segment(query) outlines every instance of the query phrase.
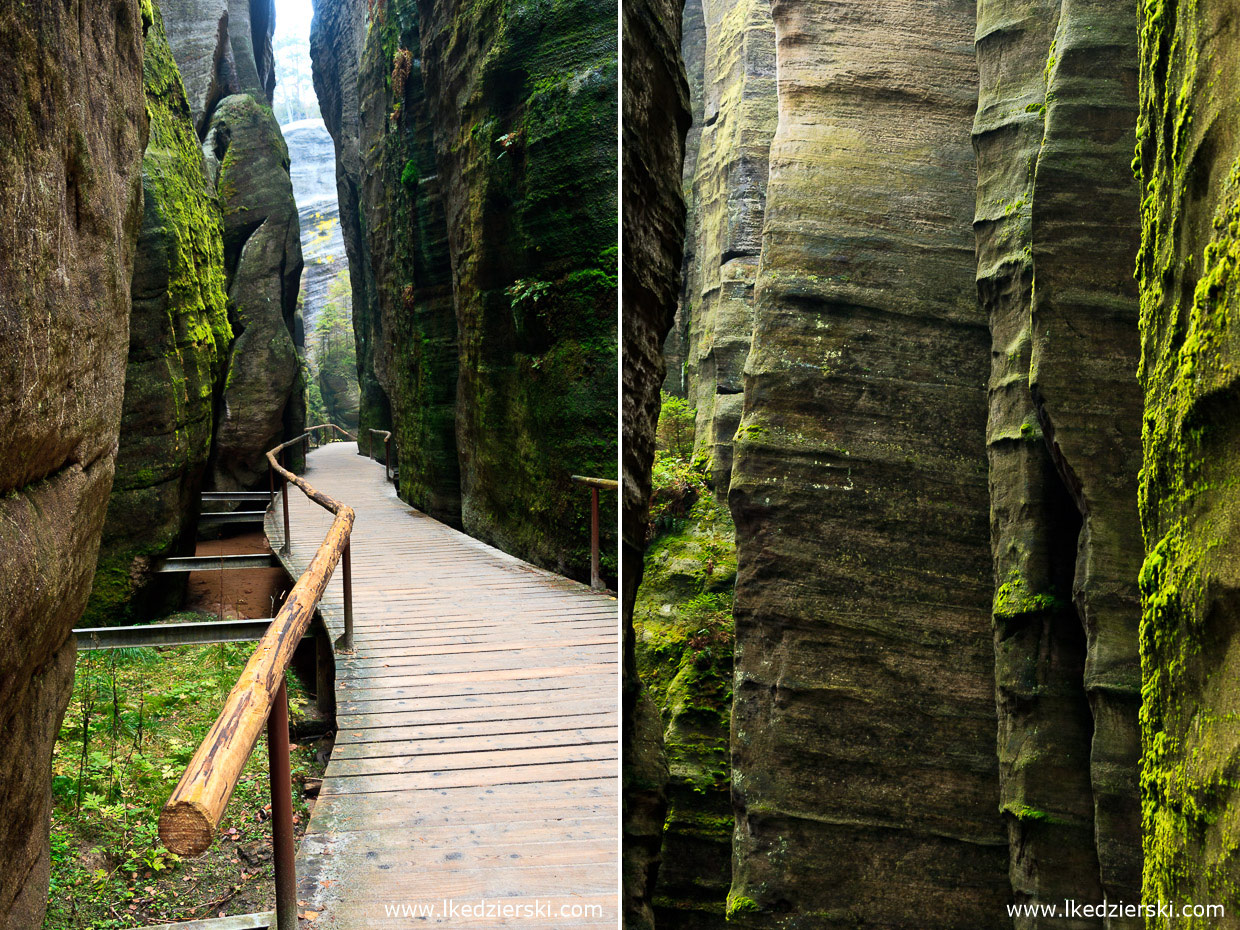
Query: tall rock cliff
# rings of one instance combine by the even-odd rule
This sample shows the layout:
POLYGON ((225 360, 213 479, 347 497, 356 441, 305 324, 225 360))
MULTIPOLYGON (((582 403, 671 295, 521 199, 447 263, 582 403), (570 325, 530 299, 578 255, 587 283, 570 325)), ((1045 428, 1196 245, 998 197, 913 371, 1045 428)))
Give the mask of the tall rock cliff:
POLYGON ((679 54, 681 5, 680 0, 631 0, 622 6, 624 47, 623 228, 624 245, 622 511, 623 576, 622 601, 624 642, 622 707, 623 809, 622 911, 625 928, 636 930, 653 927, 653 893, 657 876, 666 807, 667 766, 662 753, 660 716, 637 676, 634 646, 633 614, 645 546, 660 387, 665 375, 662 348, 675 316, 684 233, 685 206, 680 182, 685 138, 690 122, 688 88, 679 54))
MULTIPOLYGON (((588 495, 571 482, 571 474, 607 475, 615 468, 615 196, 616 52, 614 6, 569 0, 535 4, 461 3, 454 0, 392 0, 366 8, 339 0, 320 0, 312 51, 327 124, 336 141, 341 189, 355 188, 364 242, 349 251, 368 303, 355 315, 364 422, 381 424, 387 399, 396 440, 401 494, 417 506, 525 559, 581 577, 588 566, 588 495), (367 30, 358 63, 358 22, 367 30)), ((610 502, 604 513, 605 550, 614 549, 608 535, 610 502)))
POLYGON ((153 6, 154 22, 147 32, 144 60, 144 81, 151 132, 142 165, 144 209, 135 262, 119 454, 86 625, 103 625, 129 616, 149 617, 176 605, 185 577, 150 572, 156 558, 192 549, 198 496, 211 447, 221 378, 231 342, 225 287, 221 214, 215 192, 204 176, 202 154, 178 70, 167 43, 159 10, 153 6))
MULTIPOLYGON (((996 594, 994 608, 1002 806, 1010 836, 1012 886, 1017 901, 1138 900, 1140 868, 1136 721, 1140 687, 1136 642, 1138 611, 1135 581, 1141 556, 1135 501, 1139 454, 1135 285, 1127 271, 1136 253, 1138 194, 1125 158, 1134 133, 1136 110, 1136 23, 1132 5, 1037 1, 982 4, 978 42, 981 98, 974 130, 980 176, 977 215, 979 300, 991 317, 992 342, 988 439, 996 594)), ((1094 919, 1079 926, 1134 926, 1140 923, 1094 919)))
POLYGON ((143 31, 151 22, 150 8, 136 0, 34 4, 5 0, 0 6, 0 202, 0 618, 0 759, 0 843, 7 864, 0 872, 0 928, 23 930, 41 925, 47 891, 50 752, 71 690, 74 654, 68 635, 86 603, 114 471, 124 382, 134 245, 142 218, 140 162, 147 130, 142 81, 143 31))
POLYGON ((325 125, 332 136, 336 155, 336 177, 340 223, 350 271, 352 317, 357 346, 357 367, 360 396, 359 431, 369 438, 368 429, 391 429, 392 423, 389 397, 377 377, 374 360, 383 343, 373 268, 365 229, 361 201, 362 156, 360 136, 361 110, 359 92, 359 71, 366 39, 367 5, 363 0, 315 0, 311 39, 314 84, 325 125))
POLYGON ((988 332, 975 296, 972 224, 976 172, 969 140, 977 99, 973 4, 964 0, 883 0, 859 6, 776 0, 772 5, 779 69, 779 119, 771 150, 753 343, 745 369, 744 414, 736 437, 730 501, 737 527, 736 690, 733 714, 733 788, 737 820, 729 914, 741 926, 855 927, 860 920, 887 928, 996 927, 1005 924, 1007 853, 998 804, 985 445, 988 332))
MULTIPOLYGON (((1146 897, 1183 904, 1227 903, 1227 916, 1176 920, 1176 928, 1236 926, 1238 817, 1240 813, 1234 770, 1240 743, 1235 678, 1240 557, 1235 484, 1240 347, 1232 318, 1240 301, 1240 47, 1240 25, 1234 5, 1224 0, 1167 0, 1142 5, 1140 48, 1141 101, 1136 165, 1144 192, 1140 258, 1141 384, 1144 390, 1144 466, 1140 491, 1141 517, 1148 554, 1140 576, 1142 601, 1141 652, 1144 684, 1142 786, 1146 897)), ((1171 927, 1165 916, 1149 926, 1171 927)))
POLYGON ((725 499, 731 474, 732 443, 741 415, 744 365, 753 332, 753 292, 762 240, 769 149, 776 122, 775 39, 769 0, 701 0, 704 48, 685 49, 686 61, 701 61, 702 75, 690 87, 700 87, 700 132, 693 157, 689 253, 679 313, 684 328, 684 390, 697 412, 696 450, 720 499, 725 499))
MULTIPOLYGON (((203 145, 206 167, 222 209, 226 284, 234 342, 228 358, 223 398, 218 406, 207 486, 219 490, 253 489, 265 484, 267 450, 303 429, 305 414, 304 388, 295 343, 297 298, 302 265, 297 207, 293 197, 287 149, 269 105, 275 77, 271 40, 274 24, 274 0, 164 0, 160 4, 171 50, 182 76, 194 123, 203 145)), ((300 468, 300 452, 291 449, 290 464, 300 468)))
POLYGON ((461 476, 457 447, 458 331, 442 179, 437 166, 433 116, 425 85, 419 15, 414 1, 386 5, 380 26, 372 26, 359 74, 360 126, 362 145, 362 199, 380 328, 357 349, 367 360, 392 404, 392 419, 402 495, 420 509, 452 525, 461 526, 461 476))

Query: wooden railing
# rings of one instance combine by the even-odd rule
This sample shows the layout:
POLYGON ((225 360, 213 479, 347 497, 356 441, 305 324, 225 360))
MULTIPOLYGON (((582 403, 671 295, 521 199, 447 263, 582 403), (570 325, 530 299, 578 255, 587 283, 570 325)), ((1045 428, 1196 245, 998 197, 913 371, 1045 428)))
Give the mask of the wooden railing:
POLYGON ((572 481, 591 487, 591 589, 596 590, 605 590, 600 571, 600 522, 599 495, 600 489, 607 490, 618 490, 618 482, 614 480, 572 475, 572 481))
MULTIPOLYGON (((384 445, 384 454, 385 478, 392 479, 390 464, 390 448, 392 433, 386 430, 371 429, 368 431, 370 435, 368 443, 368 454, 370 458, 374 459, 374 444, 376 435, 383 437, 384 445)), ((359 454, 360 452, 360 442, 359 444, 359 454)))
POLYGON ((273 477, 279 475, 284 493, 285 545, 288 539, 288 486, 290 482, 336 517, 306 571, 300 576, 229 694, 224 707, 162 811, 159 823, 160 838, 169 850, 180 855, 195 856, 205 851, 214 841, 219 822, 265 724, 267 729, 271 792, 278 930, 295 930, 297 923, 286 673, 296 647, 306 633, 336 565, 343 562, 346 572, 346 629, 340 645, 351 646, 351 594, 348 576, 349 542, 354 519, 354 510, 317 490, 282 465, 282 453, 286 448, 308 440, 315 430, 340 429, 330 424, 308 428, 306 433, 266 453, 273 477))

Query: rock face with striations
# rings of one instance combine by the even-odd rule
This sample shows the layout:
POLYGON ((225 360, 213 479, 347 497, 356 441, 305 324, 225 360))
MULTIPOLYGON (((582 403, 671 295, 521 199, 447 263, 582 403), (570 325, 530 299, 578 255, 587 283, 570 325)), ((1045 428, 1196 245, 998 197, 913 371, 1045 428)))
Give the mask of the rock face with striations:
POLYGON ((271 44, 275 15, 274 0, 161 0, 160 5, 165 21, 168 40, 182 75, 195 127, 201 139, 207 132, 211 115, 221 100, 236 93, 251 93, 269 101, 275 84, 274 57, 271 44))
POLYGON ((977 101, 973 4, 962 0, 886 0, 848 8, 780 0, 772 5, 779 64, 779 125, 772 142, 753 343, 745 371, 745 407, 736 442, 730 500, 737 527, 736 690, 732 723, 736 828, 729 916, 741 926, 852 928, 860 921, 889 928, 1002 926, 1008 891, 1006 842, 998 807, 985 444, 988 332, 975 296, 972 236, 976 173, 969 138, 977 101))
POLYGON ((636 0, 623 4, 624 69, 624 133, 623 144, 624 328, 622 484, 622 540, 625 566, 622 594, 624 640, 622 718, 623 863, 622 906, 624 925, 631 930, 653 927, 653 897, 666 812, 667 765, 663 756, 660 717, 637 676, 634 646, 633 614, 645 546, 660 387, 665 375, 662 347, 673 322, 678 293, 685 211, 680 181, 689 116, 688 90, 679 53, 681 4, 676 0, 636 0))
POLYGON ((151 573, 155 559, 192 549, 198 494, 210 452, 218 391, 232 336, 226 302, 221 219, 217 199, 203 173, 203 158, 177 67, 164 36, 161 17, 157 8, 146 38, 143 70, 151 132, 143 160, 144 211, 133 276, 129 350, 116 471, 86 625, 99 625, 152 616, 175 606, 185 577, 151 573))
POLYGON ((74 649, 68 637, 86 602, 113 476, 124 383, 134 245, 142 218, 140 162, 147 129, 142 84, 142 32, 151 20, 137 0, 35 4, 0 2, 0 33, 5 51, 0 66, 0 299, 0 565, 0 754, 5 772, 0 782, 0 845, 6 864, 0 872, 0 928, 19 930, 41 926, 47 894, 50 754, 72 686, 74 649))
POLYGON ((695 448, 720 499, 726 498, 731 471, 732 439, 741 417, 744 362, 749 350, 753 327, 753 291, 762 239, 769 146, 776 124, 775 41, 769 0, 701 0, 702 29, 700 34, 686 33, 686 39, 704 39, 703 49, 685 48, 685 60, 702 66, 701 76, 689 80, 702 96, 693 105, 701 120, 695 151, 686 160, 686 174, 692 173, 689 253, 678 317, 684 329, 684 388, 689 401, 697 410, 695 448))
MULTIPOLYGON (((1142 601, 1141 650, 1144 684, 1142 786, 1146 900, 1201 904, 1227 902, 1225 922, 1213 917, 1174 921, 1175 928, 1233 927, 1237 881, 1236 826, 1240 813, 1234 770, 1240 739, 1235 722, 1240 709, 1234 671, 1240 652, 1240 549, 1235 481, 1240 452, 1236 399, 1240 381, 1240 349, 1233 317, 1240 304, 1240 54, 1235 6, 1225 0, 1169 0, 1142 4, 1140 50, 1141 95, 1137 168, 1145 193, 1138 274, 1140 283, 1141 383, 1144 390, 1144 464, 1140 494, 1141 516, 1148 554, 1140 576, 1142 601)), ((1162 930, 1174 924, 1162 918, 1149 924, 1162 930)))
MULTIPOLYGON (((1136 288, 1127 271, 1136 256, 1138 193, 1127 161, 1136 120, 1136 19, 1132 5, 1014 1, 983 6, 978 43, 982 93, 974 132, 980 169, 977 218, 979 299, 990 316, 993 339, 989 441, 996 596, 994 606, 1002 804, 1011 842, 1011 878, 1016 901, 1138 900, 1140 889, 1137 709, 1140 697, 1136 579, 1141 553, 1135 501, 1140 454, 1140 397, 1131 375, 1137 365, 1136 288)), ((1079 926, 1103 926, 1103 920, 1085 920, 1079 926)))

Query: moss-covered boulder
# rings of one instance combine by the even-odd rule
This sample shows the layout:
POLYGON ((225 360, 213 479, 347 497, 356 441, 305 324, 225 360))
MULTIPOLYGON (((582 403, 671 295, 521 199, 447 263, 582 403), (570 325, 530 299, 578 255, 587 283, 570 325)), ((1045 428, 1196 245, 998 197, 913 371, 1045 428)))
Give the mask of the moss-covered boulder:
POLYGON ((147 35, 143 70, 151 134, 143 160, 144 211, 133 277, 129 349, 117 465, 87 622, 93 626, 150 616, 173 605, 185 577, 151 573, 155 559, 192 547, 200 487, 211 447, 217 395, 232 336, 228 320, 223 257, 222 220, 216 194, 204 175, 202 154, 176 63, 167 45, 158 8, 154 10, 154 22, 147 35))
POLYGON ((113 475, 124 381, 135 242, 142 218, 141 159, 147 128, 142 82, 143 30, 150 25, 149 4, 133 1, 39 3, 0 1, 0 297, 0 760, 0 851, 0 927, 24 930, 42 925, 50 865, 48 844, 51 754, 73 681, 74 647, 68 637, 88 598, 113 475))
MULTIPOLYGON (((223 240, 231 321, 234 337, 217 424, 209 482, 212 488, 227 490, 256 488, 266 483, 267 451, 304 428, 305 408, 300 363, 293 336, 302 263, 298 214, 292 191, 287 150, 271 108, 246 93, 222 99, 214 113, 203 145, 208 174, 218 193, 223 211, 223 240)), ((289 461, 298 466, 300 453, 290 449, 289 461)))

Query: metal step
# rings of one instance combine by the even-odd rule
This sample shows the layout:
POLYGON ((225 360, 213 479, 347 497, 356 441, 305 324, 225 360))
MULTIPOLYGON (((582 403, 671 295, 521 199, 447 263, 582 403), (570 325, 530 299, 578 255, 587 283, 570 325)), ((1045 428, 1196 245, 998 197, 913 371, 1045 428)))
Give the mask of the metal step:
POLYGON ((265 511, 234 511, 219 513, 201 513, 199 519, 199 524, 248 523, 263 523, 265 511))
POLYGON ((277 567, 281 564, 274 553, 257 553, 251 554, 167 558, 157 564, 156 573, 179 573, 199 571, 216 571, 222 569, 245 569, 277 567))
POLYGON ((228 501, 269 501, 272 495, 266 491, 252 491, 250 492, 201 492, 201 500, 205 502, 228 501))
POLYGON ((77 642, 77 648, 81 651, 161 646, 190 645, 256 641, 262 638, 271 622, 271 618, 203 622, 75 629, 73 632, 77 642))

